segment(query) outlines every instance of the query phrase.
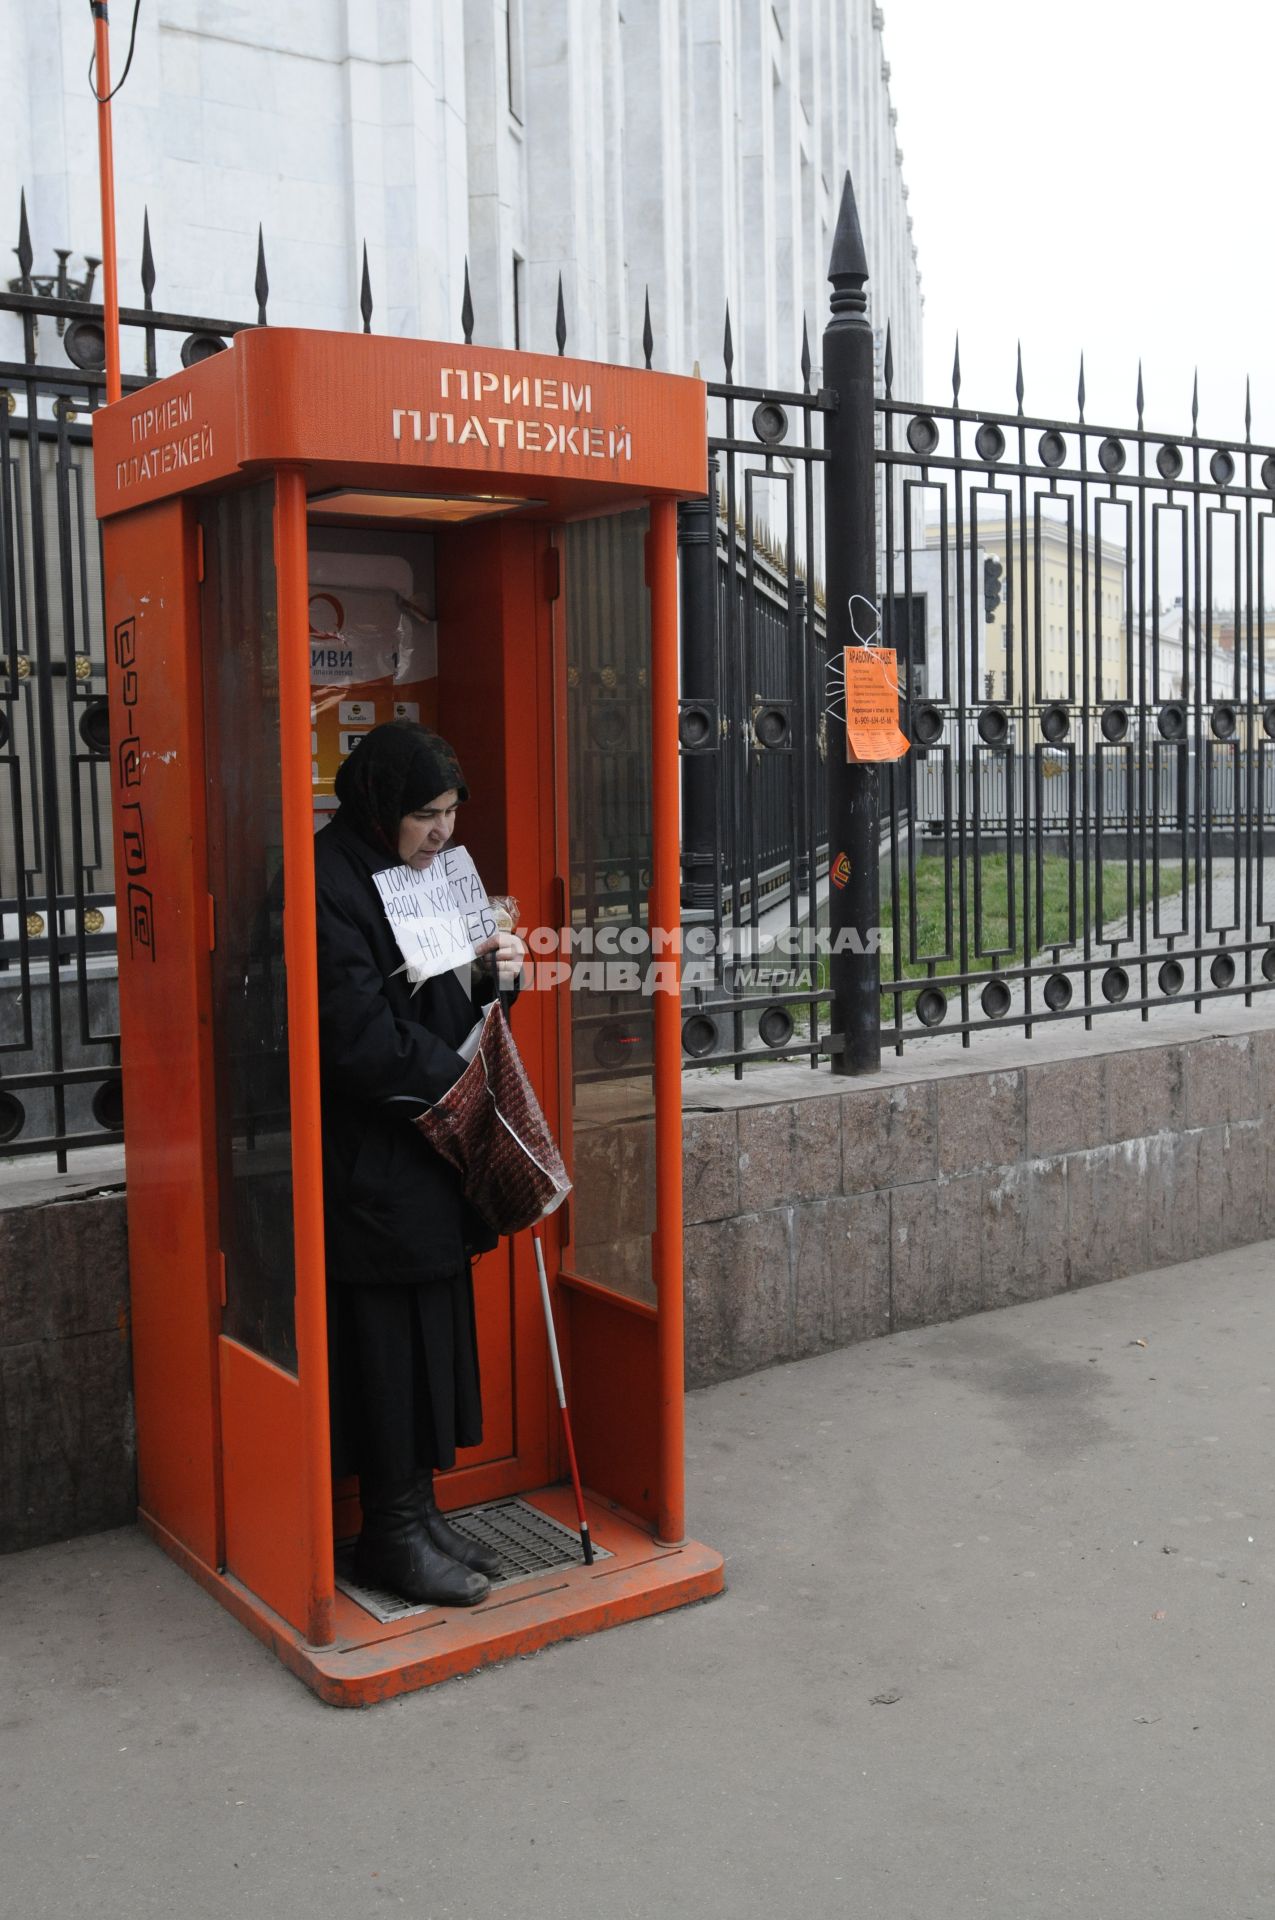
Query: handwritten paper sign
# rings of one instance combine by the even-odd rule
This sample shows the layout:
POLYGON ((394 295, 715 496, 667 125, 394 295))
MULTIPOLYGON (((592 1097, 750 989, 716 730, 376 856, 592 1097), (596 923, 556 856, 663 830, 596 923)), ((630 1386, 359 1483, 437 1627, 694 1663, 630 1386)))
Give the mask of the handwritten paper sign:
POLYGON ((497 920, 470 855, 461 847, 448 847, 437 855, 426 870, 418 871, 404 864, 381 871, 373 877, 410 979, 416 984, 476 959, 475 947, 497 931, 497 920))
POLYGON ((908 743, 898 724, 898 681, 895 649, 857 646, 844 648, 846 703, 847 757, 854 762, 874 762, 900 759, 908 750, 908 743))

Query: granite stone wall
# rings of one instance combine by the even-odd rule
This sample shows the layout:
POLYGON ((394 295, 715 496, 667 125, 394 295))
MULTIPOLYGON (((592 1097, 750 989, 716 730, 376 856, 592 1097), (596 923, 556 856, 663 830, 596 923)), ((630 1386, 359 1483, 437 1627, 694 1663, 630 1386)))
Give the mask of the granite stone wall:
POLYGON ((688 1110, 685 1129, 687 1378, 700 1385, 858 1340, 1155 1268, 1275 1235, 1275 1032, 1259 1032, 859 1089, 846 1082, 795 1101, 770 1104, 759 1074, 755 1102, 719 1110, 688 1110))
MULTIPOLYGON (((863 1339, 1165 1265, 1275 1235, 1275 1031, 1191 1040, 993 1071, 970 1070, 864 1088, 818 1075, 818 1090, 797 1099, 768 1098, 765 1074, 735 1092, 732 1107, 689 1106, 685 1124, 687 1382, 695 1387, 863 1339)), ((0 1552, 130 1522, 136 1510, 124 1195, 116 1192, 48 1204, 0 1207, 0 1552)), ((611 1169, 581 1186, 602 1197, 578 1224, 622 1288, 645 1295, 650 1163, 649 1127, 598 1128, 582 1150, 611 1169)))
POLYGON ((129 1523, 137 1510, 132 1398, 127 1243, 124 1195, 115 1193, 51 1204, 0 1208, 0 1553, 129 1523))

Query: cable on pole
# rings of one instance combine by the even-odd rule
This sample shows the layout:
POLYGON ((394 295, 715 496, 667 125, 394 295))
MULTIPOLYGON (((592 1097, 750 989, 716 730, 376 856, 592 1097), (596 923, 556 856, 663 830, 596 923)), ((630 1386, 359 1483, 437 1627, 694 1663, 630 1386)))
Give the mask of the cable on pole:
MULTIPOLYGON (((95 49, 90 61, 88 72, 89 87, 98 106, 104 106, 113 100, 123 87, 128 77, 133 58, 141 0, 134 0, 129 46, 123 73, 114 87, 106 95, 98 94, 95 77, 97 54, 95 49)), ((108 19, 107 0, 90 0, 91 13, 95 21, 108 19)))

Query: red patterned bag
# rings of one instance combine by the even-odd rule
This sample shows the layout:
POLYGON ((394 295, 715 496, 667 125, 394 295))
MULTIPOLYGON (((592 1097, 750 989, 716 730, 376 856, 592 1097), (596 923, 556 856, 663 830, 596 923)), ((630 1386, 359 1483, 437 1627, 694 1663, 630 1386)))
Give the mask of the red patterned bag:
POLYGON ((484 1009, 479 1047, 458 1081, 415 1122, 432 1147, 461 1173, 465 1199, 495 1232, 507 1235, 527 1228, 556 1209, 572 1188, 565 1165, 537 1100, 499 1001, 493 1001, 484 1009))

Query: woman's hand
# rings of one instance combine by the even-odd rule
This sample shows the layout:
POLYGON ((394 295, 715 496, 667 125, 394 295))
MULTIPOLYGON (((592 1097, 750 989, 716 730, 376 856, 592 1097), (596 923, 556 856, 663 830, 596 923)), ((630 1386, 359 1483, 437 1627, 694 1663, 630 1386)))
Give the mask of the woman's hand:
POLYGON ((526 947, 515 932, 500 930, 475 948, 476 953, 488 968, 494 966, 500 987, 507 988, 514 986, 517 982, 526 958, 526 947))

